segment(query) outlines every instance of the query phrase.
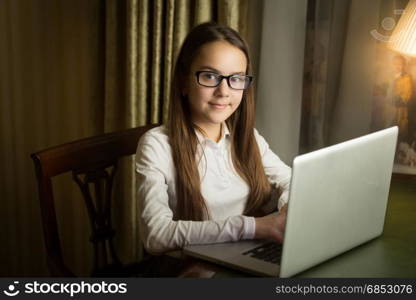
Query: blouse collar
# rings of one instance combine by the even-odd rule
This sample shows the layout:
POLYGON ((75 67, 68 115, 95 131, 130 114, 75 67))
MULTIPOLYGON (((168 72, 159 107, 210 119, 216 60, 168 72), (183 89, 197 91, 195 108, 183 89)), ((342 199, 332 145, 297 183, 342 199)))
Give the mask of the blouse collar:
POLYGON ((227 125, 226 126, 226 122, 223 122, 221 128, 221 137, 218 143, 209 138, 205 137, 199 130, 195 129, 195 130, 199 143, 203 144, 206 143, 220 144, 224 138, 226 138, 230 136, 230 132, 227 125))

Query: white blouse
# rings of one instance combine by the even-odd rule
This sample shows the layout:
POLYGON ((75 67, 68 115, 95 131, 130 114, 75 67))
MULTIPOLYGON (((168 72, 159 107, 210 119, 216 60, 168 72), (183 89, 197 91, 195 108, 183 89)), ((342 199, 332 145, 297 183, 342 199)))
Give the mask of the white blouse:
MULTIPOLYGON (((136 156, 136 173, 137 201, 140 235, 145 248, 149 252, 155 254, 180 248, 190 244, 202 244, 233 241, 244 239, 253 239, 255 232, 255 218, 242 215, 248 198, 249 188, 234 169, 231 157, 231 141, 227 126, 223 126, 222 137, 218 143, 197 133, 198 138, 202 146, 198 146, 198 156, 203 153, 198 165, 201 182, 201 192, 209 212, 210 219, 205 221, 173 221, 173 213, 176 208, 175 181, 175 170, 166 128, 162 125, 148 131, 139 141, 136 156)), ((265 214, 283 206, 287 201, 291 173, 291 169, 278 158, 270 149, 263 137, 255 130, 255 135, 260 151, 265 172, 271 184, 275 187, 280 186, 284 191, 278 200, 275 188, 270 200, 263 208, 265 214)))

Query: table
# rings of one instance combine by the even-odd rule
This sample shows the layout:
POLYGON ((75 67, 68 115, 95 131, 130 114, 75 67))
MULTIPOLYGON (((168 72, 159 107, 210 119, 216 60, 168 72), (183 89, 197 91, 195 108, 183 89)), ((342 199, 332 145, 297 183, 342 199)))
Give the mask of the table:
MULTIPOLYGON (((416 177, 407 179, 399 178, 393 178, 391 185, 387 210, 385 225, 383 234, 379 237, 347 252, 299 274, 295 277, 416 277, 416 177)), ((182 275, 184 277, 250 277, 251 275, 197 260, 193 258, 193 265, 192 262, 182 275)))

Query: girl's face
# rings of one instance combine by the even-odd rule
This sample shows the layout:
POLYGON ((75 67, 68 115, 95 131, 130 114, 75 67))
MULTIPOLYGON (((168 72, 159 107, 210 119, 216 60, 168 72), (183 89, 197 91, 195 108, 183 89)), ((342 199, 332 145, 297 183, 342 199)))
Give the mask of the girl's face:
POLYGON ((222 122, 229 118, 238 107, 242 99, 243 94, 243 90, 236 90, 229 87, 226 79, 223 79, 218 87, 208 87, 200 85, 197 80, 195 73, 199 71, 208 71, 226 76, 236 74, 246 75, 247 63, 245 53, 238 48, 224 41, 218 41, 206 44, 200 48, 198 53, 191 65, 190 71, 184 92, 188 97, 190 104, 193 122, 203 129, 219 126, 222 122))

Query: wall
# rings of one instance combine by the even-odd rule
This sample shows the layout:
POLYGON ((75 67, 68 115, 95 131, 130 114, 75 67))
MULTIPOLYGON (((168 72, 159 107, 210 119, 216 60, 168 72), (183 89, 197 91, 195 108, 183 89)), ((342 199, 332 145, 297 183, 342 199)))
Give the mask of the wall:
POLYGON ((259 73, 257 81, 257 98, 256 127, 268 142, 272 150, 285 162, 290 165, 294 157, 298 154, 302 92, 302 83, 307 1, 303 0, 290 1, 284 0, 264 0, 263 26, 260 56, 259 73))
POLYGON ((345 50, 342 69, 339 93, 336 107, 332 121, 332 128, 330 138, 331 144, 340 142, 369 133, 370 129, 372 92, 374 86, 376 59, 376 40, 371 36, 370 31, 379 27, 379 13, 380 1, 365 1, 353 0, 350 7, 348 29, 347 27, 345 50))

